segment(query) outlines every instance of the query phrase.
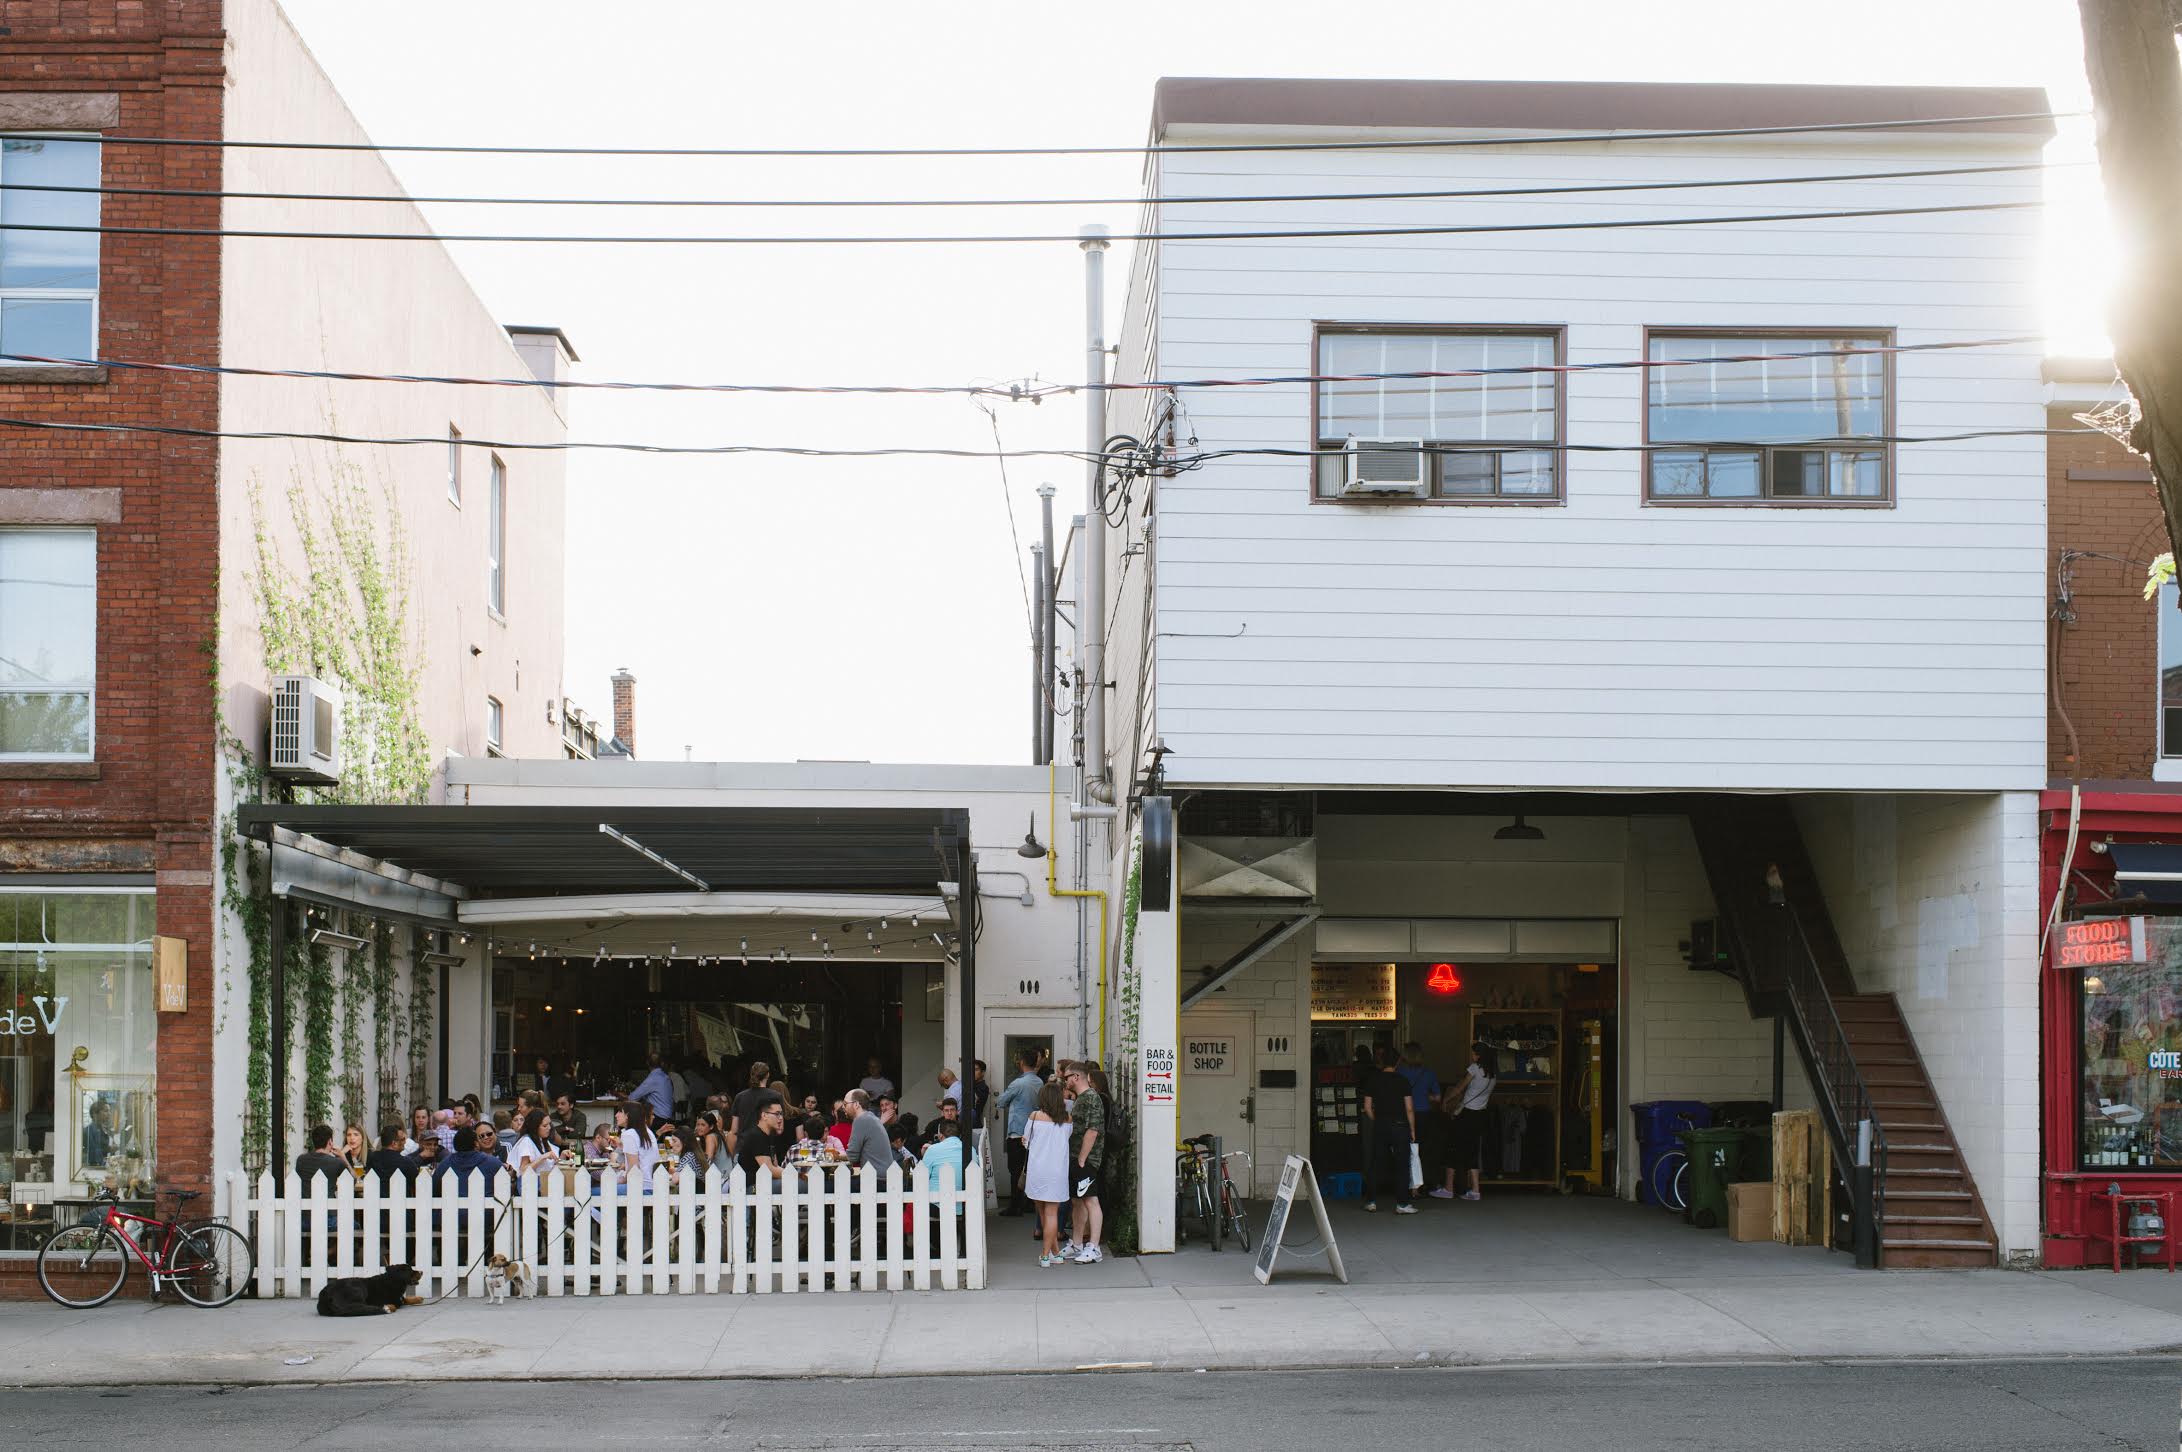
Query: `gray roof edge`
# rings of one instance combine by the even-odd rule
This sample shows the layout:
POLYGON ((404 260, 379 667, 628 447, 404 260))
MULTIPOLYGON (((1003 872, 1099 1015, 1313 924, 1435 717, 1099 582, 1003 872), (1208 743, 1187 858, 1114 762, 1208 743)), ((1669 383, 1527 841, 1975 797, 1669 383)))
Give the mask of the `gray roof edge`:
POLYGON ((470 785, 503 789, 698 790, 795 793, 856 791, 923 792, 950 795, 1044 793, 1049 779, 1048 767, 1025 764, 938 764, 846 762, 673 762, 624 758, 601 761, 463 757, 447 761, 447 780, 450 790, 470 785))

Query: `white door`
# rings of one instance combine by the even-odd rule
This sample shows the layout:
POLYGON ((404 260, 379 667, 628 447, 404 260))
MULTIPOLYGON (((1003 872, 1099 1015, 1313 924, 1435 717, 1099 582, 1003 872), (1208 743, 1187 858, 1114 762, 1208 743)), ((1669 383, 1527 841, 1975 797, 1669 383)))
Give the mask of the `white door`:
MULTIPOLYGON (((1248 1013, 1186 1014, 1181 1025, 1178 1088, 1181 1133, 1184 1138, 1209 1133, 1222 1137, 1224 1152, 1243 1151, 1254 1155, 1254 1016, 1248 1013)), ((1246 1188, 1251 1178, 1240 1161, 1230 1164, 1230 1173, 1246 1188)))

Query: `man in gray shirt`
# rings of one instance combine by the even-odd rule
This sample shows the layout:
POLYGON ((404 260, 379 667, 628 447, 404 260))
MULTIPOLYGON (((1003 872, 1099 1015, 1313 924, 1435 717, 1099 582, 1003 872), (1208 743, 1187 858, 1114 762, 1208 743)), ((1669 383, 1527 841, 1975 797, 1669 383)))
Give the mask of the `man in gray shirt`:
POLYGON ((882 1175, 894 1161, 887 1131, 874 1107, 870 1096, 860 1088, 848 1091, 846 1098, 855 1116, 846 1150, 851 1166, 857 1169, 869 1169, 882 1175))

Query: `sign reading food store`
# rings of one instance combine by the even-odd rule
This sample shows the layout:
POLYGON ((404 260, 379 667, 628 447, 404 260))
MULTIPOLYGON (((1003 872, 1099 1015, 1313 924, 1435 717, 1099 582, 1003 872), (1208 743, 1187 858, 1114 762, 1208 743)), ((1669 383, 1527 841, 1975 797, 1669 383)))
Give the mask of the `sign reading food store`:
POLYGON ((2056 946, 2055 966, 2059 968, 2083 968, 2144 963, 2148 961, 2146 919, 2141 916, 2070 921, 2062 924, 2056 946))

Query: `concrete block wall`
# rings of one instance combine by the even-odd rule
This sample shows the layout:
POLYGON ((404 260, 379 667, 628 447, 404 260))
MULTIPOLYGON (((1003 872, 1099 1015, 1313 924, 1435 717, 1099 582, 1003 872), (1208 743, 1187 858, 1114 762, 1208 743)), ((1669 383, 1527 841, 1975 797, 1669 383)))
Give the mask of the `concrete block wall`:
POLYGON ((1796 807, 1858 988, 1896 994, 2007 1255, 2034 1255, 2038 1244, 2039 1087, 2037 840, 2035 794, 1809 797, 1796 807))
MULTIPOLYGON (((1286 1155, 1309 1153, 1305 1120, 1310 1062, 1310 1030, 1307 976, 1311 936, 1307 928, 1180 1016, 1183 1037, 1215 1017, 1252 1014, 1254 1071, 1294 1069, 1300 1086, 1296 1091, 1259 1091, 1256 1096, 1253 1143, 1254 1196, 1271 1194, 1286 1155)), ((1271 922, 1183 912, 1179 969, 1182 991, 1187 993, 1208 966, 1216 967, 1260 935, 1271 922)), ((1181 1135, 1190 1136, 1212 1128, 1200 1099, 1195 1099, 1185 1070, 1178 1093, 1181 1135)))

